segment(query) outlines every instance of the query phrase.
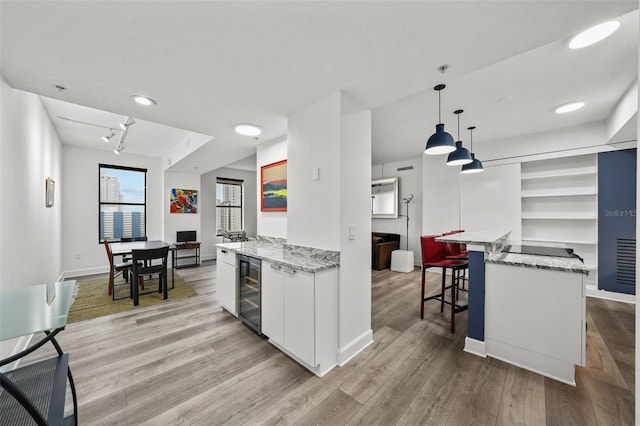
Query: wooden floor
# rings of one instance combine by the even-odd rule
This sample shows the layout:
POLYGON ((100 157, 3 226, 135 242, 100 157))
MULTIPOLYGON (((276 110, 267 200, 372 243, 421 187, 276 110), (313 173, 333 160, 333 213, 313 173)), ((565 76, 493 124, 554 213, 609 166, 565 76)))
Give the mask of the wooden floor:
MULTIPOLYGON (((494 425, 632 425, 634 420, 634 305, 591 299, 587 300, 587 368, 577 368, 577 387, 568 386, 494 359, 476 357, 462 351, 466 329, 466 313, 457 314, 457 334, 449 334, 449 314, 440 314, 438 302, 426 303, 426 320, 419 320, 420 271, 407 274, 388 271, 372 271, 372 324, 375 342, 346 365, 319 379, 221 309, 215 297, 216 267, 211 261, 198 268, 181 269, 179 274, 194 286, 199 296, 68 325, 58 339, 69 356, 79 396, 79 424, 155 425, 278 424, 454 425, 471 424, 494 425)), ((429 272, 429 285, 435 289, 440 275, 429 272)))

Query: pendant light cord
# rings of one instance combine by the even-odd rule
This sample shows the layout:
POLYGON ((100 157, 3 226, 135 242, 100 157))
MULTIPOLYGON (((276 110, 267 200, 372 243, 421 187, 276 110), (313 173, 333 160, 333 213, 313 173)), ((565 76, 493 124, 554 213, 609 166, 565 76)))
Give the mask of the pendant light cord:
POLYGON ((438 90, 439 100, 439 123, 442 123, 441 116, 441 90, 438 90))

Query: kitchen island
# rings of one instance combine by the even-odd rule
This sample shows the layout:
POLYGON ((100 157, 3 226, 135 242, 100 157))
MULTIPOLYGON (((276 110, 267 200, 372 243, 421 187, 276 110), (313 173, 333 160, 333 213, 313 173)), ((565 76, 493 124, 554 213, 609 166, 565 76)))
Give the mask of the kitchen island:
POLYGON ((338 279, 339 253, 331 251, 287 244, 281 239, 260 239, 244 242, 217 244, 217 294, 222 307, 235 316, 239 316, 240 307, 244 297, 240 287, 242 276, 239 259, 246 257, 257 260, 261 264, 259 278, 248 286, 259 294, 253 301, 259 309, 260 325, 251 327, 259 333, 268 337, 271 343, 318 376, 322 376, 337 365, 338 355, 338 279))
POLYGON ((469 288, 468 329, 464 350, 483 357, 490 356, 535 372, 568 384, 575 385, 574 374, 576 365, 585 365, 585 321, 586 299, 585 278, 589 270, 578 257, 558 247, 550 247, 540 243, 533 245, 512 244, 509 240, 510 233, 489 231, 485 232, 466 232, 439 237, 437 241, 466 244, 469 251, 469 288))
POLYGON ((485 345, 486 355, 499 359, 565 383, 575 386, 575 365, 585 366, 586 350, 586 289, 585 278, 590 271, 579 258, 570 256, 538 255, 509 252, 495 252, 488 255, 486 262, 485 293, 485 345))

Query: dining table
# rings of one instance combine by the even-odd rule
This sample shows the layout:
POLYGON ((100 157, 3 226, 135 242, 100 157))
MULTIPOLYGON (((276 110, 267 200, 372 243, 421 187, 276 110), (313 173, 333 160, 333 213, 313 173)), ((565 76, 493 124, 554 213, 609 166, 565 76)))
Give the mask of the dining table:
POLYGON ((151 240, 147 241, 138 241, 116 242, 110 243, 109 246, 111 250, 112 256, 123 256, 132 255, 132 250, 144 250, 168 247, 171 254, 171 280, 172 284, 171 289, 175 288, 174 276, 175 262, 175 250, 176 248, 174 244, 169 243, 159 240, 151 240))

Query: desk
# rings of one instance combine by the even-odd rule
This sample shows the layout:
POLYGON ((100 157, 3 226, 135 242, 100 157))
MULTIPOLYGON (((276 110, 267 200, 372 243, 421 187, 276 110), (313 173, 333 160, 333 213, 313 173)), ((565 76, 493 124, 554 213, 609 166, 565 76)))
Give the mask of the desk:
POLYGON ((171 253, 171 258, 172 262, 171 266, 172 290, 175 286, 174 281, 175 255, 175 246, 163 241, 156 240, 152 241, 143 241, 121 242, 108 243, 113 256, 131 255, 133 250, 138 250, 162 248, 168 246, 171 253))
POLYGON ((175 268, 177 269, 185 267, 195 266, 199 266, 200 262, 200 242, 184 242, 182 243, 176 243, 175 245, 174 252, 175 256, 172 256, 172 260, 175 260, 175 268), (193 250, 194 254, 179 256, 179 250, 193 250), (194 263, 184 264, 186 265, 180 265, 179 262, 180 259, 194 259, 194 263))
POLYGON ((5 372, 0 372, 0 383, 3 391, 0 395, 0 412, 3 422, 14 424, 25 419, 25 412, 39 424, 68 424, 72 422, 77 425, 77 397, 72 375, 68 365, 68 354, 64 354, 55 338, 57 334, 65 328, 76 281, 67 281, 54 283, 51 288, 55 289, 55 298, 47 304, 47 284, 0 291, 0 341, 42 332, 46 335, 36 343, 19 353, 0 360, 0 367, 10 364, 33 352, 49 341, 53 344, 59 356, 5 372), (74 414, 63 420, 67 377, 72 394, 74 414))

